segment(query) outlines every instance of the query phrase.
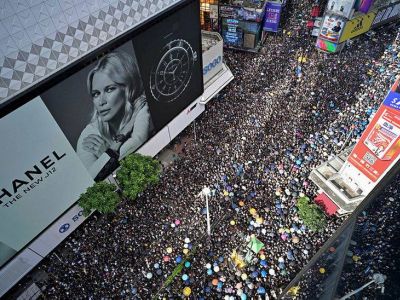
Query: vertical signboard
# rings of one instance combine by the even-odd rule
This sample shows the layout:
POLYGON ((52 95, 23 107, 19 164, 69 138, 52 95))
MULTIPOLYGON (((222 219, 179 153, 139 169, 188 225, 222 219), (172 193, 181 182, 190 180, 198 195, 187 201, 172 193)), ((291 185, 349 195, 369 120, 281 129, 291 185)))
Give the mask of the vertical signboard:
POLYGON ((359 11, 363 13, 368 13, 368 12, 374 1, 375 0, 362 0, 359 2, 358 11, 359 11))
POLYGON ((350 18, 356 0, 329 0, 328 4, 327 5, 327 10, 328 10, 336 14, 342 15, 343 16, 347 18, 350 18))
POLYGON ((326 15, 322 24, 319 35, 319 38, 321 38, 335 43, 339 41, 340 36, 342 32, 346 22, 342 17, 334 15, 326 15))
MULTIPOLYGON (((399 79, 390 91, 361 137, 352 151, 347 161, 344 172, 350 175, 355 182, 369 182, 372 184, 366 189, 370 190, 375 186, 382 177, 394 164, 398 160, 400 152, 400 100, 399 79)), ((364 187, 361 183, 359 186, 364 187)))
POLYGON ((279 27, 280 17, 282 7, 281 4, 267 2, 266 7, 266 13, 263 26, 263 30, 266 31, 277 32, 279 27))

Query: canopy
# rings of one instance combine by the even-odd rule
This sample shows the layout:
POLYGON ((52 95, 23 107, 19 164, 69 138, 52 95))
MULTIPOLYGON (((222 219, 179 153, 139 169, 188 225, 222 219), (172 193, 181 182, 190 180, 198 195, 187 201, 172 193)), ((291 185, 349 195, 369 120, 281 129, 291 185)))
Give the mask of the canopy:
POLYGON ((257 254, 259 253, 261 249, 263 249, 265 245, 259 240, 255 237, 252 237, 248 245, 246 246, 250 249, 255 253, 257 254))
POLYGON ((325 193, 321 193, 316 197, 314 201, 319 205, 322 207, 326 214, 330 216, 335 214, 337 212, 338 208, 338 207, 325 193))

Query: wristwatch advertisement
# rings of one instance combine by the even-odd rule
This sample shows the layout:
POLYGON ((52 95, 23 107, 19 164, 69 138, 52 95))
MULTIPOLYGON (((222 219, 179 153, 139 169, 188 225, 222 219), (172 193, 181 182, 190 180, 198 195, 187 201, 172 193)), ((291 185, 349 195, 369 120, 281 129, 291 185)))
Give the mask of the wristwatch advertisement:
POLYGON ((194 7, 199 3, 193 2, 173 15, 169 16, 161 23, 155 24, 147 30, 142 32, 133 38, 133 45, 138 59, 140 71, 149 106, 150 112, 153 117, 155 129, 159 129, 165 126, 171 118, 186 108, 195 99, 199 97, 203 92, 202 67, 201 42, 200 29, 200 22, 193 22, 198 16, 194 7), (150 36, 154 36, 152 40, 147 39, 150 36))

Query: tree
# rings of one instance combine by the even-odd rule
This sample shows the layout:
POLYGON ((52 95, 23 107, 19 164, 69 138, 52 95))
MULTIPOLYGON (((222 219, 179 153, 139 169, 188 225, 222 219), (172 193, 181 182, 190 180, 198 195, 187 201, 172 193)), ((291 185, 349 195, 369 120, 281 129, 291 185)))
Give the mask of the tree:
POLYGON ((156 160, 149 156, 144 156, 140 154, 135 153, 129 155, 123 159, 120 163, 121 167, 117 172, 117 179, 122 188, 123 196, 133 200, 137 198, 138 194, 142 193, 148 186, 154 185, 158 183, 160 179, 161 170, 161 166, 160 162, 156 160))
POLYGON ((314 203, 310 203, 310 199, 307 197, 300 197, 297 202, 297 206, 299 210, 299 215, 301 219, 302 219, 304 223, 310 230, 315 231, 322 231, 326 225, 326 218, 319 206, 314 203))
POLYGON ((105 182, 96 182, 95 184, 87 189, 85 193, 81 194, 78 203, 83 209, 84 216, 88 216, 91 212, 94 209, 98 210, 101 214, 113 212, 117 209, 116 208, 120 201, 120 198, 116 192, 116 186, 105 182))

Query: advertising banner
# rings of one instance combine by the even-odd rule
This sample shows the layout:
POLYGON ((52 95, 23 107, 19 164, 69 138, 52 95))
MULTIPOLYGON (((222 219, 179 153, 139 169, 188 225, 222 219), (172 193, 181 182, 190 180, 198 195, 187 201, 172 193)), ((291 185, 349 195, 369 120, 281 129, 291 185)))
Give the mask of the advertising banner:
POLYGON ((333 42, 338 42, 339 39, 344 27, 345 23, 345 19, 339 16, 333 15, 326 15, 323 22, 322 26, 320 30, 319 38, 325 39, 330 41, 333 42))
POLYGON ((266 31, 277 32, 279 27, 280 17, 282 6, 279 4, 267 2, 266 7, 266 13, 263 26, 263 30, 266 31))
POLYGON ((329 0, 328 4, 327 5, 327 10, 328 10, 336 14, 338 14, 343 16, 347 18, 350 18, 356 0, 329 0))
POLYGON ((339 41, 341 43, 349 39, 353 38, 366 32, 370 29, 375 17, 375 12, 372 12, 365 15, 363 15, 359 16, 348 21, 347 22, 339 41))
MULTIPOLYGON (((99 53, 94 53, 78 66, 68 72, 69 77, 53 80, 39 96, 35 93, 27 103, 18 108, 19 99, 12 100, 2 107, 0 123, 0 136, 3 141, 0 150, 0 266, 13 256, 77 201, 79 197, 93 182, 105 179, 119 166, 119 160, 136 151, 157 133, 162 132, 166 125, 203 94, 203 78, 199 5, 198 1, 186 1, 172 12, 158 16, 153 23, 146 23, 145 28, 140 27, 124 40, 123 44, 116 39, 113 46, 99 53)), ((72 228, 72 224, 53 225, 61 237, 72 228)))
POLYGON ((242 47, 243 45, 243 31, 240 27, 239 25, 239 21, 235 19, 223 19, 222 24, 223 27, 222 32, 222 36, 226 45, 231 46, 238 47, 242 47))
POLYGON ((93 63, 49 89, 41 95, 43 100, 84 165, 96 181, 103 180, 118 167, 118 160, 135 151, 193 101, 202 94, 203 89, 200 35, 200 25, 196 21, 198 12, 193 5, 189 5, 134 36, 133 39, 104 55, 93 63))
POLYGON ((0 150, 0 254, 0 266, 4 263, 43 230, 75 202, 86 188, 92 185, 93 181, 68 141, 44 104, 38 97, 0 120, 0 136, 8 143, 2 143, 0 150))
POLYGON ((398 18, 399 17, 400 9, 400 1, 397 2, 392 4, 388 6, 386 6, 378 10, 378 11, 371 27, 375 28, 389 22, 398 18))
POLYGON ((322 18, 320 17, 317 18, 316 17, 313 25, 312 36, 318 37, 319 35, 320 30, 322 23, 322 18))
POLYGON ((238 7, 225 5, 221 5, 219 9, 219 15, 224 18, 234 18, 238 20, 251 21, 261 22, 263 18, 263 10, 261 9, 248 9, 244 7, 238 7))
POLYGON ((320 39, 317 39, 316 46, 319 49, 326 52, 333 53, 337 51, 337 49, 338 45, 329 41, 324 40, 320 39))
POLYGON ((364 13, 368 13, 368 12, 374 1, 375 0, 361 0, 359 3, 358 7, 358 11, 364 13))
POLYGON ((382 176, 394 163, 398 159, 400 152, 400 91, 398 88, 399 81, 398 80, 383 102, 351 153, 347 161, 359 171, 363 173, 369 180, 375 183, 380 180, 382 176))

